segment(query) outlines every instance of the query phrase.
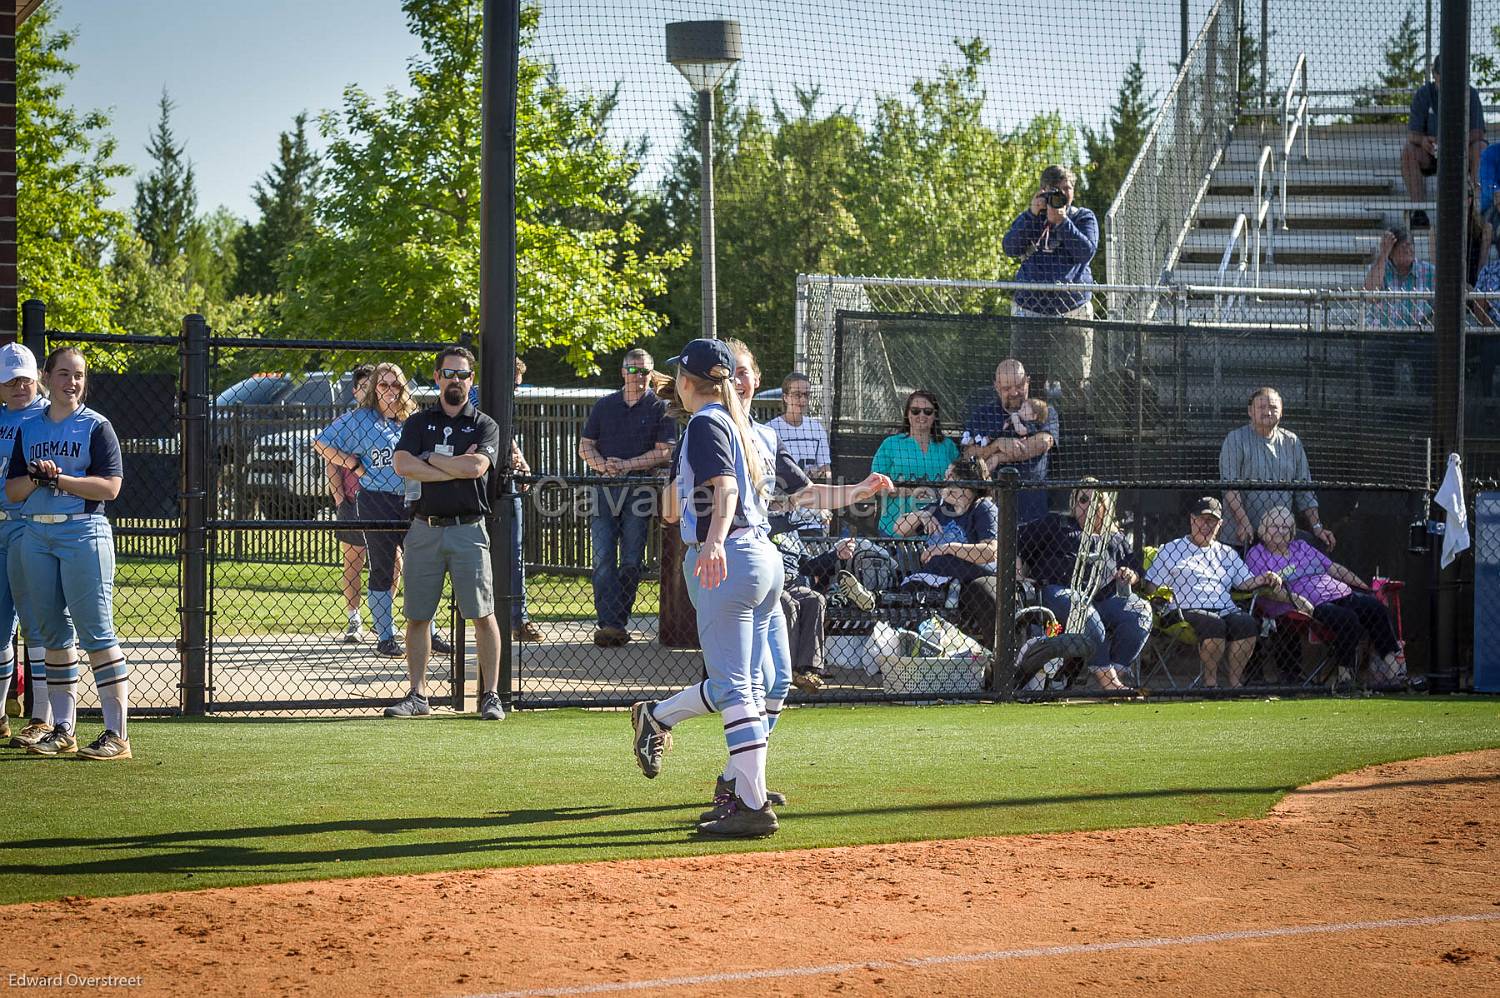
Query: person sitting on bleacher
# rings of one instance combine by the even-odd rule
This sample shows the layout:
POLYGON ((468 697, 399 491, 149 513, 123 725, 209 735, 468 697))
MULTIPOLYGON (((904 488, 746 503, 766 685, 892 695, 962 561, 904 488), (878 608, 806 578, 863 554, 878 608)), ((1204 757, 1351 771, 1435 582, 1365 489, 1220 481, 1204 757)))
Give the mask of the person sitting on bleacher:
POLYGON ((1395 634, 1389 609, 1372 594, 1372 587, 1347 568, 1332 561, 1309 543, 1296 538, 1292 513, 1286 506, 1278 506, 1264 513, 1259 526, 1260 542, 1247 552, 1245 560, 1249 571, 1277 576, 1290 598, 1289 602, 1271 601, 1264 607, 1270 617, 1279 616, 1294 607, 1326 626, 1332 633, 1332 649, 1340 683, 1353 682, 1357 669, 1356 657, 1360 643, 1368 639, 1381 661, 1379 680, 1398 683, 1406 681, 1406 663, 1395 634))
MULTIPOLYGON (((1439 61, 1434 59, 1432 69, 1433 81, 1416 90, 1411 104, 1407 135, 1401 152, 1401 170, 1409 198, 1415 202, 1426 202, 1425 178, 1436 173, 1439 90, 1439 61)), ((1479 177, 1481 151, 1485 148, 1485 127, 1483 107, 1478 91, 1471 85, 1469 91, 1468 133, 1467 137, 1468 177, 1479 177)), ((1425 211, 1419 209, 1412 212, 1410 225, 1414 229, 1430 227, 1430 220, 1425 211)))
MULTIPOLYGON (((936 506, 903 514, 892 529, 897 536, 926 536, 926 546, 921 554, 921 571, 908 577, 905 584, 922 583, 932 586, 945 586, 951 581, 959 582, 959 624, 962 631, 989 647, 993 645, 996 613, 996 568, 999 513, 993 499, 982 497, 975 488, 954 485, 943 489, 936 506)), ((989 480, 983 461, 963 457, 946 469, 945 480, 954 482, 989 480)))
POLYGON ((908 395, 904 408, 904 431, 888 436, 881 442, 872 462, 872 471, 887 474, 898 486, 898 493, 883 499, 878 529, 882 535, 891 536, 896 519, 932 498, 931 489, 903 487, 902 481, 939 479, 959 456, 958 445, 951 437, 945 436, 941 422, 941 406, 936 392, 919 388, 908 395))
MULTIPOLYGON (((979 459, 991 479, 1003 465, 1014 465, 1023 484, 1035 485, 1045 482, 1050 451, 1056 446, 1060 433, 1056 408, 1030 398, 1030 380, 1022 363, 1014 358, 1006 358, 996 367, 993 397, 973 405, 966 420, 960 444, 962 457, 979 459)), ((1018 522, 1025 523, 1047 513, 1047 493, 1043 488, 1029 488, 1020 492, 1017 499, 1018 522)))
POLYGON ((807 557, 802 539, 795 525, 785 513, 772 513, 770 517, 771 540, 782 556, 785 576, 780 601, 787 630, 794 686, 806 694, 816 693, 824 684, 823 664, 826 600, 824 594, 810 587, 805 571, 807 557))
POLYGON ((1484 220, 1490 224, 1493 230, 1500 231, 1500 203, 1497 203, 1495 196, 1500 189, 1500 142, 1486 147, 1480 157, 1478 175, 1479 197, 1479 207, 1484 220))
POLYGON ((1278 587, 1281 579, 1273 572, 1254 575, 1236 551, 1217 540, 1223 514, 1219 500, 1205 496, 1195 502, 1190 513, 1190 533, 1161 547, 1147 571, 1148 582, 1171 589, 1174 597, 1167 611, 1178 610, 1196 633, 1204 688, 1216 688, 1220 660, 1225 658, 1227 644, 1229 687, 1241 687, 1245 668, 1253 652, 1260 628, 1257 620, 1234 603, 1233 590, 1247 591, 1264 586, 1278 587))
MULTIPOLYGON (((1129 590, 1138 581, 1140 562, 1117 525, 1108 524, 1109 538, 1102 555, 1104 584, 1096 591, 1085 596, 1089 606, 1082 630, 1095 644, 1095 654, 1089 665, 1099 686, 1110 691, 1128 688, 1121 675, 1129 673, 1149 638, 1152 616, 1149 604, 1129 590)), ((1094 498, 1096 488, 1087 486, 1072 491, 1069 514, 1050 514, 1018 528, 1018 552, 1022 574, 1038 583, 1042 604, 1050 609, 1060 623, 1066 623, 1075 593, 1071 587, 1089 505, 1094 498)))
MULTIPOLYGON (((1431 292, 1434 287, 1436 271, 1431 263, 1417 259, 1416 247, 1411 235, 1406 229, 1397 228, 1384 232, 1365 279, 1364 290, 1371 291, 1431 292)), ((1375 323, 1387 327, 1410 327, 1430 324, 1432 315, 1431 301, 1419 298, 1405 298, 1397 300, 1378 302, 1372 309, 1375 323)))

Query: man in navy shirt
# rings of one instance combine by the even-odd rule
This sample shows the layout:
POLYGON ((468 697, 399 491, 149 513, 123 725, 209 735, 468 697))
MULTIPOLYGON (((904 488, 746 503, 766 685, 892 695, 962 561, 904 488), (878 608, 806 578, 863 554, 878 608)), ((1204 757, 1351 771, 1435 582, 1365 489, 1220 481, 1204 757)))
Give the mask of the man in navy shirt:
MULTIPOLYGON (((1009 357, 997 366, 994 383, 995 397, 972 407, 964 426, 962 456, 982 459, 993 478, 1002 466, 1011 465, 1017 469, 1022 483, 1043 483, 1046 478, 1049 454, 1060 436, 1056 406, 1047 405, 1044 419, 1038 422, 1021 418, 1029 397, 1030 380, 1021 361, 1009 357)), ((1047 513, 1047 493, 1040 488, 1021 491, 1018 498, 1018 522, 1024 523, 1047 513)))
MULTIPOLYGON (((1039 190, 1029 205, 1014 221, 1001 242, 1006 255, 1022 260, 1014 279, 1019 282, 1076 285, 1093 283, 1090 265, 1099 243, 1099 222, 1091 210, 1073 205, 1076 176, 1069 168, 1052 164, 1041 173, 1039 190)), ((1058 382, 1066 391, 1073 392, 1092 374, 1093 328, 1049 320, 1091 320, 1094 316, 1092 297, 1089 291, 1018 291, 1013 300, 1013 315, 1033 321, 1016 324, 1016 351, 1031 359, 1046 383, 1058 382)))
MULTIPOLYGON (((597 401, 585 424, 578 453, 593 473, 613 479, 643 476, 669 463, 677 433, 676 422, 667 415, 667 404, 648 387, 654 361, 646 350, 635 349, 626 354, 622 364, 623 388, 597 401)), ((597 625, 593 641, 600 647, 621 646, 631 641, 627 626, 639 583, 648 530, 657 509, 656 486, 600 485, 593 490, 592 537, 594 556, 592 579, 597 625)))
MULTIPOLYGON (((1413 201, 1426 201, 1425 178, 1436 173, 1439 78, 1439 61, 1434 59, 1432 69, 1432 82, 1420 87, 1414 94, 1409 115, 1408 130, 1401 154, 1401 170, 1409 198, 1413 201)), ((1469 86, 1468 130, 1467 137, 1468 175, 1472 184, 1479 176, 1480 156, 1485 147, 1485 127, 1483 107, 1478 91, 1469 86)), ((1411 229, 1429 228, 1431 221, 1424 210, 1412 211, 1410 222, 1411 229)))

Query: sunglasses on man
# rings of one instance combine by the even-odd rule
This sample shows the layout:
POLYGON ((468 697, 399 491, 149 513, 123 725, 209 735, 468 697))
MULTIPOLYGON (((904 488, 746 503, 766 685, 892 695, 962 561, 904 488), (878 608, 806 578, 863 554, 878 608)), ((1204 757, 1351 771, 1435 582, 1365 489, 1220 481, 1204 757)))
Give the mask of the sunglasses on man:
POLYGON ((651 374, 654 368, 642 366, 627 366, 622 369, 624 374, 633 376, 646 375, 651 374))
POLYGON ((444 379, 455 380, 468 380, 472 378, 474 372, 470 369, 443 368, 438 372, 444 379))

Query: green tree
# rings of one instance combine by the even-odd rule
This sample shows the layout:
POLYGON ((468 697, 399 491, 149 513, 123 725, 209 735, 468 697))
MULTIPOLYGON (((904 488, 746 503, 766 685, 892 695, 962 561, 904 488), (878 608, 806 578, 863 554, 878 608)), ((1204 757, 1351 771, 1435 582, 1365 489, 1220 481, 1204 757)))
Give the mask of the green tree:
POLYGON ((980 70, 990 59, 990 49, 977 39, 957 43, 963 62, 957 66, 944 66, 936 80, 914 82, 911 103, 895 96, 880 99, 867 143, 866 177, 852 210, 863 239, 844 262, 856 273, 886 275, 998 280, 1011 278, 1019 264, 1005 255, 1001 243, 1014 218, 1026 205, 1046 164, 1077 162, 1077 144, 1073 129, 1054 113, 1038 115, 1013 131, 1002 133, 982 123, 987 96, 979 81, 980 70))
POLYGON ((1394 123, 1404 123, 1406 119, 1405 108, 1409 106, 1413 92, 1427 82, 1424 38, 1413 9, 1408 6, 1399 25, 1385 43, 1382 54, 1383 67, 1372 85, 1364 92, 1356 96, 1355 103, 1360 106, 1384 107, 1389 106, 1403 109, 1402 113, 1360 118, 1364 121, 1394 123))
MULTIPOLYGON (((1105 129, 1097 132, 1087 127, 1083 129, 1085 154, 1089 164, 1083 170, 1087 188, 1079 201, 1094 211, 1103 227, 1108 212, 1150 129, 1154 116, 1155 94, 1145 94, 1145 77, 1139 44, 1136 55, 1126 71, 1105 129)), ((1102 280, 1104 261, 1101 253, 1094 260, 1095 277, 1102 280)))
POLYGON ((37 298, 47 303, 49 323, 57 328, 96 331, 108 330, 116 291, 100 262, 115 232, 128 225, 124 215, 106 208, 112 180, 130 173, 127 167, 114 161, 115 141, 107 134, 108 118, 102 111, 80 112, 63 104, 65 82, 78 68, 66 58, 77 34, 53 28, 54 8, 45 5, 35 10, 18 32, 16 43, 17 103, 16 130, 17 172, 17 268, 20 299, 37 298))
MULTIPOLYGON (((1500 61, 1495 52, 1481 52, 1473 55, 1472 60, 1473 70, 1471 84, 1477 87, 1487 87, 1500 86, 1500 61)), ((1500 50, 1500 24, 1490 26, 1490 43, 1496 50, 1500 50)))
MULTIPOLYGON (((1248 4, 1241 4, 1242 17, 1237 25, 1238 43, 1238 79, 1237 84, 1242 110, 1258 106, 1260 102, 1260 70, 1261 46, 1258 20, 1253 27, 1249 15, 1248 4)), ((1274 37, 1275 31, 1268 29, 1269 36, 1274 37)), ((1268 90, 1273 85, 1267 80, 1268 90)))
POLYGON ((170 261, 185 251, 197 213, 197 198, 192 164, 187 160, 185 144, 176 143, 170 119, 174 105, 164 89, 160 98, 158 123, 147 144, 147 150, 154 162, 151 171, 137 182, 134 212, 136 230, 150 248, 150 261, 159 265, 170 261))
POLYGON ((190 227, 183 254, 187 262, 186 276, 192 282, 198 285, 209 299, 215 301, 226 301, 234 295, 234 282, 238 270, 237 238, 246 226, 243 220, 236 216, 226 207, 220 206, 212 212, 195 219, 190 227))
MULTIPOLYGON (((478 332, 481 116, 481 8, 480 0, 403 0, 407 23, 423 48, 409 68, 410 95, 388 90, 381 103, 354 86, 346 89, 341 112, 325 114, 321 124, 329 143, 316 233, 293 253, 285 270, 283 320, 310 334, 338 337, 445 338, 478 332)), ((649 337, 665 320, 645 306, 645 297, 662 290, 664 272, 681 262, 680 251, 641 255, 639 225, 610 225, 622 207, 608 195, 628 187, 638 168, 599 130, 599 97, 576 97, 547 79, 539 63, 522 59, 517 106, 518 348, 561 352, 579 372, 595 369, 597 355, 649 337)), ((523 46, 536 36, 540 12, 534 5, 523 11, 523 46)))
POLYGON ((273 295, 278 291, 280 271, 291 251, 311 235, 318 192, 320 158, 309 146, 306 131, 307 115, 304 111, 295 117, 292 131, 279 134, 278 159, 254 186, 253 200, 259 213, 258 220, 243 226, 233 242, 238 263, 232 287, 237 294, 273 295))

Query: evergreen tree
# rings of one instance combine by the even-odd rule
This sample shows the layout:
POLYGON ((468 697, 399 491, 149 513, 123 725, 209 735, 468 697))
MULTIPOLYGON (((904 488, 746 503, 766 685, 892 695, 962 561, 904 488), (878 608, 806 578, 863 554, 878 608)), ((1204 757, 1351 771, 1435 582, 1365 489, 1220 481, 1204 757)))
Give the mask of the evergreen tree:
POLYGON ((186 159, 185 144, 177 144, 171 128, 170 116, 174 106, 164 88, 159 102, 160 114, 158 124, 146 147, 154 163, 150 173, 137 182, 134 212, 136 230, 150 249, 149 260, 158 266, 173 260, 186 250, 197 211, 197 199, 192 164, 186 159))
POLYGON ((1406 118, 1404 110, 1408 106, 1413 93, 1427 82, 1424 38, 1413 9, 1408 7, 1395 31, 1386 41, 1382 55, 1383 67, 1369 90, 1390 92, 1385 94, 1370 92, 1360 93, 1354 102, 1359 106, 1392 107, 1403 108, 1402 113, 1360 118, 1365 122, 1405 123, 1406 118))
MULTIPOLYGON (((1097 132, 1087 127, 1083 129, 1085 153, 1088 163, 1084 170, 1086 188, 1078 201, 1095 212, 1102 226, 1124 179, 1139 152, 1152 124, 1156 94, 1145 94, 1145 75, 1141 59, 1141 49, 1138 44, 1136 56, 1127 68, 1105 129, 1097 132)), ((1096 277, 1102 277, 1103 254, 1097 254, 1094 263, 1096 277)))
POLYGON ((117 289, 100 263, 116 234, 129 226, 124 214, 106 208, 113 179, 130 173, 128 167, 114 161, 115 142, 108 132, 109 118, 101 111, 80 112, 63 104, 65 82, 78 68, 66 58, 76 33, 53 29, 54 6, 38 7, 18 31, 16 41, 16 160, 17 164, 16 255, 20 299, 37 298, 47 303, 49 322, 58 328, 92 331, 109 331, 117 289))
MULTIPOLYGON (((1260 30, 1258 22, 1252 26, 1248 13, 1248 3, 1242 6, 1242 17, 1237 26, 1239 63, 1237 84, 1242 110, 1258 106, 1260 99, 1260 67, 1261 51, 1260 30)), ((1274 31, 1269 31, 1270 35, 1274 36, 1274 31)))
POLYGON ((236 294, 272 295, 277 292, 280 270, 291 250, 311 234, 318 187, 320 159, 309 147, 306 131, 307 115, 304 111, 295 117, 293 131, 280 133, 277 160, 255 185, 253 200, 259 212, 259 219, 242 227, 233 242, 238 263, 232 287, 236 294))

